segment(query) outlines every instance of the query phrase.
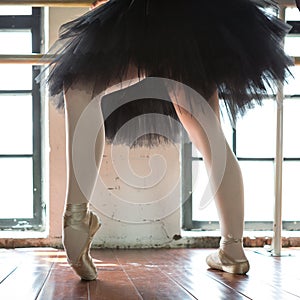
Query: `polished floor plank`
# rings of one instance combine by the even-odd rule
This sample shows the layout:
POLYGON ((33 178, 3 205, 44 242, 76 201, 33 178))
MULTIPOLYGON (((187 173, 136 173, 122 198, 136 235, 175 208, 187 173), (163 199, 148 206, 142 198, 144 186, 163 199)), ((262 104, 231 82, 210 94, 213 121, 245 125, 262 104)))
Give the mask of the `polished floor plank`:
POLYGON ((114 300, 123 299, 138 300, 143 299, 132 282, 128 277, 123 271, 114 271, 112 272, 108 271, 104 271, 99 275, 100 279, 94 281, 89 284, 90 295, 89 299, 94 300, 100 299, 103 300, 114 300))
POLYGON ((195 299, 189 292, 185 290, 173 280, 167 276, 156 267, 146 266, 147 267, 140 266, 130 267, 125 267, 125 271, 131 279, 134 284, 144 300, 149 299, 195 299))
POLYGON ((66 262, 65 264, 60 264, 60 266, 55 266, 51 271, 50 275, 42 288, 38 298, 39 300, 58 299, 56 300, 62 299, 67 300, 88 299, 88 286, 86 282, 79 280, 72 270, 71 271, 69 267, 66 262))
POLYGON ((24 251, 12 250, 9 251, 10 257, 15 257, 19 262, 18 266, 7 276, 5 280, 1 282, 0 287, 0 291, 1 299, 9 300, 24 299, 36 299, 47 278, 52 265, 52 261, 42 259, 38 251, 27 249, 29 250, 24 251))
MULTIPOLYGON (((123 266, 118 259, 116 255, 114 250, 97 251, 93 250, 92 254, 99 273, 97 281, 91 282, 90 287, 90 299, 112 300, 125 299, 143 299, 137 289, 128 275, 124 270, 123 266)), ((130 253, 128 251, 126 254, 130 253)))
MULTIPOLYGON (((42 285, 40 285, 39 292, 37 296, 33 298, 29 297, 23 299, 37 299, 41 300, 56 299, 62 299, 66 300, 77 299, 88 299, 88 292, 86 284, 78 279, 78 278, 70 268, 67 262, 66 256, 63 251, 56 250, 52 248, 47 249, 47 248, 35 248, 31 249, 23 249, 17 250, 19 254, 23 252, 36 258, 35 266, 40 268, 42 266, 48 269, 48 273, 42 285)), ((16 299, 22 299, 20 298, 13 298, 16 299)), ((38 283, 34 284, 38 286, 38 283)))
MULTIPOLYGON (((192 250, 184 249, 178 249, 180 250, 166 252, 156 253, 160 255, 164 261, 168 262, 167 264, 163 263, 159 267, 164 273, 174 280, 186 290, 190 292, 196 299, 231 299, 233 300, 238 299, 248 299, 246 297, 229 287, 210 279, 207 275, 208 270, 205 261, 206 256, 212 251, 210 250, 204 250, 200 252, 196 252, 192 250)), ((156 261, 158 258, 152 256, 152 260, 156 261)))
POLYGON ((18 258, 17 255, 11 255, 11 251, 4 249, 0 249, 0 260, 1 264, 0 273, 0 284, 8 277, 13 273, 20 263, 21 261, 21 257, 18 258))
POLYGON ((67 264, 67 260, 64 252, 61 252, 61 258, 57 259, 53 267, 50 275, 38 299, 40 300, 57 299, 72 300, 83 299, 87 300, 94 299, 108 300, 121 299, 141 299, 134 286, 124 273, 119 265, 112 251, 107 250, 105 251, 100 251, 101 260, 96 258, 99 256, 99 251, 92 251, 92 254, 99 273, 99 276, 97 280, 89 282, 80 280, 67 264))
POLYGON ((169 278, 157 268, 157 264, 150 264, 148 258, 154 250, 130 250, 118 251, 113 251, 116 259, 115 263, 122 267, 123 271, 135 287, 141 299, 175 299, 179 297, 178 299, 195 299, 190 294, 174 281, 169 278))
POLYGON ((292 255, 280 257, 272 257, 262 250, 248 249, 247 254, 252 268, 247 275, 234 275, 209 269, 205 262, 206 256, 213 250, 207 249, 159 249, 137 250, 93 250, 92 254, 99 272, 98 280, 89 282, 81 281, 68 265, 64 251, 48 248, 29 248, 12 250, 0 249, 0 299, 11 300, 19 299, 58 300, 62 299, 66 300, 77 299, 94 300, 99 299, 103 300, 168 299, 172 300, 207 299, 217 300, 222 299, 276 299, 291 300, 300 298, 300 275, 299 271, 300 259, 300 248, 286 250, 292 255))
MULTIPOLYGON (((283 259, 281 258, 271 257, 267 255, 263 255, 255 253, 252 251, 247 251, 247 255, 251 266, 250 270, 246 276, 240 276, 216 271, 212 271, 208 274, 213 279, 230 287, 233 289, 238 291, 251 299, 279 299, 290 300, 299 299, 300 293, 295 294, 288 288, 283 288, 282 284, 286 279, 293 280, 293 273, 289 274, 287 277, 281 273, 281 262, 278 266, 278 259, 283 259)), ((295 262, 295 258, 289 258, 295 262)))

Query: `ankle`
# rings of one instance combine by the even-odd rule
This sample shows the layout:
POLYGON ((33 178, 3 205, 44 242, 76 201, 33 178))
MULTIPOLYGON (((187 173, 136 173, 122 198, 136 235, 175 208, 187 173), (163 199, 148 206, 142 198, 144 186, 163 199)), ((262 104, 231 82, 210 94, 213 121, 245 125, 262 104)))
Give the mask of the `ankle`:
MULTIPOLYGON (((69 203, 68 205, 67 203, 64 213, 64 228, 68 227, 69 226, 74 227, 72 228, 77 229, 77 225, 79 225, 83 223, 87 223, 86 226, 88 226, 89 220, 89 216, 88 203, 84 203, 76 204, 69 203)), ((87 228, 82 228, 83 230, 87 230, 87 228)))
POLYGON ((235 237, 230 234, 225 237, 226 236, 221 236, 220 245, 226 246, 231 244, 242 245, 243 243, 243 239, 242 237, 238 238, 235 237))
POLYGON ((65 205, 64 216, 70 216, 78 214, 79 215, 83 215, 88 212, 88 203, 83 203, 77 204, 69 203, 65 205))
POLYGON ((236 238, 230 235, 226 236, 228 237, 222 237, 220 243, 220 247, 224 252, 235 260, 238 261, 240 260, 243 261, 246 259, 245 253, 243 247, 243 238, 236 238))
POLYGON ((65 213, 70 214, 70 213, 83 212, 88 210, 88 205, 90 204, 86 203, 67 203, 65 207, 65 213))

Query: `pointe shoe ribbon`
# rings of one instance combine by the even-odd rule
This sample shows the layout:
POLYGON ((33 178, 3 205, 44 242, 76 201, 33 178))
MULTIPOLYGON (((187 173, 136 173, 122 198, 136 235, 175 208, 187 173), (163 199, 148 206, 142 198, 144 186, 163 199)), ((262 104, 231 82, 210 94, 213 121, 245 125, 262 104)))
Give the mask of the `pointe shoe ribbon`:
MULTIPOLYGON (((78 234, 81 232, 87 233, 88 235, 87 239, 76 261, 71 261, 68 256, 68 262, 73 269, 81 279, 86 280, 95 280, 97 277, 97 270, 94 264, 90 255, 90 249, 93 237, 99 228, 100 228, 101 224, 97 216, 93 212, 89 211, 86 202, 81 204, 68 204, 64 216, 64 229, 70 226, 73 230, 79 231, 78 234)), ((67 246, 64 244, 65 249, 67 250, 67 246)))

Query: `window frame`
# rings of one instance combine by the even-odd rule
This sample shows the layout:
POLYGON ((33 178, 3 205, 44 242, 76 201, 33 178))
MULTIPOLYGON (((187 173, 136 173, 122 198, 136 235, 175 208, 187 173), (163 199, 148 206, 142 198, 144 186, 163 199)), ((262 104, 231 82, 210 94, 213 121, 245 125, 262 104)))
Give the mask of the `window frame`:
MULTIPOLYGON (((181 150, 181 154, 182 168, 181 172, 182 184, 182 195, 189 195, 182 204, 182 229, 188 231, 192 230, 203 231, 214 231, 219 229, 219 221, 203 221, 193 220, 193 195, 191 191, 193 190, 192 175, 192 165, 194 161, 203 161, 203 157, 196 157, 192 155, 192 148, 193 146, 191 142, 182 143, 181 150)), ((273 230, 273 221, 245 221, 245 231, 269 231, 273 230)), ((296 220, 292 221, 282 221, 282 229, 288 231, 300 231, 300 220, 296 220)), ((238 161, 272 162, 275 166, 275 158, 267 157, 257 157, 253 158, 249 157, 237 157, 238 161)), ((237 129, 232 128, 232 149, 235 155, 236 153, 237 129)), ((300 162, 300 157, 284 157, 284 162, 293 161, 300 162)), ((186 136, 183 140, 187 140, 186 136)))
MULTIPOLYGON (((0 219, 0 230, 22 230, 45 231, 45 204, 42 199, 42 144, 41 101, 40 84, 35 81, 35 79, 40 73, 40 66, 32 66, 32 90, 0 90, 0 94, 28 94, 32 95, 32 120, 33 124, 32 141, 33 149, 32 154, 19 154, 15 155, 5 154, 0 154, 0 158, 32 158, 33 172, 33 184, 32 188, 33 198, 33 218, 26 218, 0 219)), ((32 36, 32 53, 41 53, 42 35, 42 8, 34 7, 32 9, 32 15, 10 15, 0 16, 0 29, 27 29, 31 30, 32 36)))
MULTIPOLYGON (((219 221, 199 221, 193 220, 193 200, 192 189, 193 191, 192 182, 192 165, 194 161, 202 161, 202 157, 193 157, 192 142, 184 142, 181 146, 181 154, 182 168, 181 172, 182 184, 182 195, 189 195, 187 199, 182 199, 182 229, 188 231, 192 230, 203 231, 210 231, 219 230, 219 221)), ((245 221, 245 230, 250 231, 269 231, 273 230, 273 221, 245 221)), ((282 221, 282 229, 289 231, 300 231, 300 220, 293 221, 282 221)), ((275 157, 237 157, 238 161, 260 161, 264 162, 271 161, 275 165, 275 157)), ((292 26, 291 30, 287 36, 299 36, 300 32, 300 21, 287 21, 288 24, 292 26)), ((232 149, 235 155, 237 152, 237 129, 232 128, 232 149)), ((295 161, 300 162, 300 157, 284 157, 282 162, 295 161)), ((288 101, 289 98, 300 98, 300 95, 291 95, 293 96, 286 95, 283 101, 288 101)), ((269 94, 268 99, 275 99, 276 95, 270 96, 269 94)), ((187 136, 182 140, 187 141, 188 137, 187 136)))

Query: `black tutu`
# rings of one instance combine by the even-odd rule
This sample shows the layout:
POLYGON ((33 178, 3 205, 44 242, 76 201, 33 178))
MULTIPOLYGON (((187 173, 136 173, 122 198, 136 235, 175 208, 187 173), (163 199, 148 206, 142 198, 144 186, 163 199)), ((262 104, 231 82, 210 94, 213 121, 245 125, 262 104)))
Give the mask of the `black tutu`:
POLYGON ((125 144, 131 146, 142 146, 151 147, 163 143, 179 143, 183 137, 183 128, 180 123, 173 105, 169 97, 166 87, 166 82, 158 78, 153 78, 149 77, 140 81, 140 82, 131 86, 109 94, 103 97, 101 101, 102 111, 104 122, 106 139, 108 143, 119 144, 125 144))
MULTIPOLYGON (((224 101, 232 119, 238 114, 242 114, 253 105, 253 100, 260 102, 269 87, 285 79, 292 61, 283 51, 281 43, 284 36, 289 31, 289 26, 273 16, 267 14, 253 2, 246 0, 214 0, 209 1, 190 0, 110 0, 109 2, 62 26, 53 61, 48 80, 51 95, 59 94, 78 81, 93 83, 97 94, 117 79, 122 81, 130 65, 137 68, 137 77, 141 74, 151 77, 168 78, 185 84, 199 92, 207 99, 217 88, 220 96, 224 101)), ((154 99, 142 99, 119 107, 117 111, 106 118, 106 132, 108 140, 112 140, 117 130, 133 116, 147 113, 147 111, 164 114, 176 119, 176 112, 169 101, 160 102, 154 99)), ((63 106, 63 98, 58 103, 59 108, 63 106)), ((110 99, 116 98, 118 94, 110 99)))

